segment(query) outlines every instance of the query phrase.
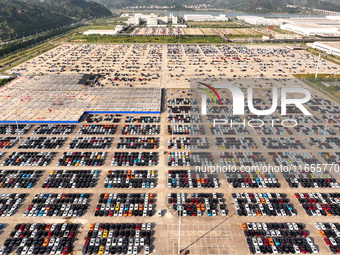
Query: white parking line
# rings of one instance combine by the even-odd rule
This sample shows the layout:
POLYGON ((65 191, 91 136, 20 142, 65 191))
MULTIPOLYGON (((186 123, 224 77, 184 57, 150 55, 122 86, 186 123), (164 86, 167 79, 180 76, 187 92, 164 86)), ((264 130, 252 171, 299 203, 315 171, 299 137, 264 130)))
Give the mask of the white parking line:
MULTIPOLYGON (((236 252, 234 243, 232 233, 228 226, 224 224, 218 227, 209 233, 205 236, 202 236, 212 229, 215 225, 210 224, 198 225, 192 225, 189 224, 181 226, 181 250, 188 246, 187 250, 189 250, 191 255, 210 254, 219 254, 223 255, 234 254, 236 252)), ((168 254, 178 254, 178 224, 170 224, 167 226, 168 238, 168 254)))

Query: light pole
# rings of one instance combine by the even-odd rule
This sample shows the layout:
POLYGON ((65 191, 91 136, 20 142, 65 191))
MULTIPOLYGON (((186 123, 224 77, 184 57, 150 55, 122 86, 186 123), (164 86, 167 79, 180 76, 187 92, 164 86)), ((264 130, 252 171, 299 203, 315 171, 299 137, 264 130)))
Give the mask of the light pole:
POLYGON ((319 68, 319 65, 321 56, 320 52, 319 54, 318 63, 316 68, 315 79, 316 81, 317 79, 318 72, 319 68))
MULTIPOLYGON (((326 142, 326 133, 328 129, 328 121, 326 121, 326 123, 324 131, 324 142, 326 142)), ((329 115, 328 117, 330 117, 329 115)))
POLYGON ((334 86, 336 86, 337 82, 336 78, 336 74, 340 72, 340 70, 339 70, 337 71, 336 71, 332 74, 334 74, 334 86))
POLYGON ((178 207, 179 223, 179 227, 178 232, 179 230, 178 239, 178 254, 182 253, 181 252, 180 247, 180 241, 181 225, 181 205, 179 204, 178 204, 177 208, 178 207))

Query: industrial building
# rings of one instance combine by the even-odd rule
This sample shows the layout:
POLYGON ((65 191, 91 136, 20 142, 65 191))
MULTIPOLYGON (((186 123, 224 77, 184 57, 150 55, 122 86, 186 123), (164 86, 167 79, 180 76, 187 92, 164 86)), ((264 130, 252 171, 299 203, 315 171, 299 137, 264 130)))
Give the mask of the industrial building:
POLYGON ((340 42, 313 42, 315 43, 308 44, 306 45, 313 48, 324 52, 328 54, 333 55, 340 57, 340 42))
POLYGON ((209 15, 205 15, 189 14, 185 14, 184 16, 184 20, 187 21, 228 21, 228 17, 227 19, 226 15, 222 15, 222 14, 218 16, 209 15))
POLYGON ((283 24, 288 24, 286 23, 293 24, 301 24, 318 25, 329 26, 340 25, 340 19, 328 17, 324 18, 318 18, 312 17, 314 18, 295 18, 279 19, 282 23, 283 24))
POLYGON ((167 16, 163 16, 161 17, 155 14, 144 14, 138 13, 140 14, 135 14, 134 17, 130 17, 128 20, 128 24, 131 25, 141 25, 139 24, 143 21, 146 22, 147 26, 156 26, 165 24, 169 22, 169 17, 167 16))
POLYGON ((119 33, 121 30, 122 32, 123 26, 119 25, 117 25, 114 30, 89 30, 84 32, 83 34, 86 35, 94 35, 92 34, 101 35, 115 35, 119 33))
POLYGON ((338 33, 338 28, 325 26, 314 24, 284 24, 280 26, 280 29, 286 30, 295 33, 300 34, 306 36, 313 36, 317 34, 331 34, 338 33))
POLYGON ((283 21, 277 19, 273 19, 265 18, 257 16, 237 16, 237 19, 253 25, 273 26, 275 25, 278 26, 284 23, 283 22, 283 21))
POLYGON ((128 24, 131 25, 140 25, 141 21, 141 20, 140 16, 135 16, 133 17, 129 17, 128 20, 128 24))

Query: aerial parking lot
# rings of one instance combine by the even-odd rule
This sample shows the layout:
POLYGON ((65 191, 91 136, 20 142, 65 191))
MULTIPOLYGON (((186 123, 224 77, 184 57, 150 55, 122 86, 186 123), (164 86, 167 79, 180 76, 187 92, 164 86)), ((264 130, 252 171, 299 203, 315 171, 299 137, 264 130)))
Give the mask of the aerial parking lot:
MULTIPOLYGON (((338 253, 339 247, 339 169, 340 145, 338 136, 340 132, 339 103, 294 78, 293 74, 314 72, 319 58, 305 51, 290 51, 284 45, 141 44, 65 44, 11 69, 23 75, 1 88, 0 161, 0 185, 1 189, 0 210, 0 254, 178 254, 178 249, 183 254, 267 254, 284 253, 289 254, 308 253, 321 254, 338 253), (281 114, 281 103, 270 116, 258 116, 249 111, 249 100, 245 99, 245 114, 233 114, 233 97, 228 89, 217 89, 222 104, 208 96, 206 115, 202 114, 200 91, 188 85, 201 82, 216 84, 225 81, 246 91, 250 87, 254 87, 253 106, 259 110, 270 109, 273 99, 272 88, 283 87, 308 88, 313 96, 304 106, 314 115, 306 116, 296 107, 289 105, 285 116, 281 114), (246 124, 253 119, 263 120, 264 126, 251 126, 246 124), (279 124, 286 119, 296 120, 297 126, 279 124), (215 120, 227 120, 224 124, 215 125, 215 120), (28 76, 42 72, 46 76, 28 76), (282 171, 267 171, 282 167, 282 171), (94 77, 83 74, 100 74, 94 77), (230 120, 237 124, 230 127, 230 120)), ((336 64, 320 59, 319 73, 334 73, 339 69, 336 64)), ((144 29, 134 33, 181 33, 167 29, 144 29)))

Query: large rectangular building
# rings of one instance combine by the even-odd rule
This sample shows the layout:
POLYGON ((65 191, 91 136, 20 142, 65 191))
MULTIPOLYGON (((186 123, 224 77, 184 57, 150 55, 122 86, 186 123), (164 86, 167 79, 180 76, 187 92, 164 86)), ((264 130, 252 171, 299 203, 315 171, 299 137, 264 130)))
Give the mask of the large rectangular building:
POLYGON ((238 16, 237 19, 241 20, 249 24, 254 25, 258 25, 271 26, 276 25, 278 26, 284 23, 281 20, 277 19, 273 19, 265 18, 257 16, 238 16))
POLYGON ((281 29, 306 36, 313 36, 317 34, 331 34, 338 33, 338 28, 325 26, 314 24, 284 24, 280 26, 281 29))
POLYGON ((184 17, 185 21, 228 21, 228 18, 224 15, 215 16, 211 15, 205 15, 189 14, 185 14, 184 17))
POLYGON ((334 55, 340 57, 340 42, 314 42, 313 44, 309 44, 307 45, 313 48, 324 52, 328 54, 334 55))

